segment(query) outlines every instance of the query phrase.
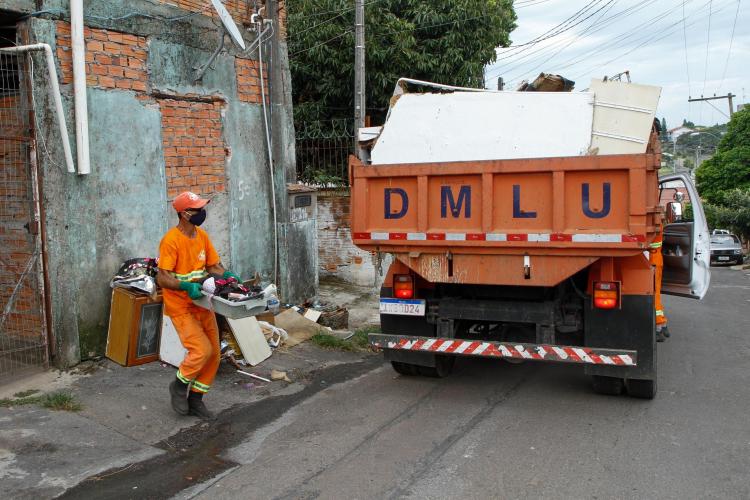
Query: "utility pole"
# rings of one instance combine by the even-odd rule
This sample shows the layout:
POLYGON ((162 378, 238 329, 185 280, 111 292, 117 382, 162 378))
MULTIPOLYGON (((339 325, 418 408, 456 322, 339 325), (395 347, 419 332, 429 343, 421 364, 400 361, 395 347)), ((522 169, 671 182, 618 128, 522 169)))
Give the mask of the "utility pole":
POLYGON ((355 0, 355 72, 354 95, 354 116, 355 120, 354 127, 355 136, 354 141, 354 147, 357 156, 362 159, 362 152, 359 146, 359 129, 365 126, 366 107, 365 94, 365 25, 364 0, 355 0))
POLYGON ((729 107, 729 114, 730 120, 734 112, 733 103, 733 99, 737 95, 733 95, 730 91, 726 96, 716 96, 704 98, 702 95, 700 98, 689 98, 687 102, 706 101, 721 99, 727 99, 729 107))

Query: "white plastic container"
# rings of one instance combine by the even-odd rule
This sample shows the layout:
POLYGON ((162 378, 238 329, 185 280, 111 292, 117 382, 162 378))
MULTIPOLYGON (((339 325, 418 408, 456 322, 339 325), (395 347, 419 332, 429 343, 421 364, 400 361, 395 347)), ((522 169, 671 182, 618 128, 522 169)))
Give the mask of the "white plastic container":
POLYGON ((197 305, 204 308, 215 311, 216 313, 231 319, 239 319, 260 314, 266 310, 266 299, 262 297, 245 301, 239 302, 230 301, 217 296, 213 296, 204 291, 202 292, 205 297, 192 301, 197 305))

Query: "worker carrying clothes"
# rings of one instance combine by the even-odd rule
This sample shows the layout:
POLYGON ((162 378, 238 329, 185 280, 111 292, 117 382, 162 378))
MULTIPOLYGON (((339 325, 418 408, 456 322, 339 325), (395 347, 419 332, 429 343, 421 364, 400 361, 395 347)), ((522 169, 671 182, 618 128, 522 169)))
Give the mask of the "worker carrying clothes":
POLYGON ((191 300, 202 298, 201 284, 210 274, 240 280, 238 276, 222 267, 219 257, 206 232, 198 227, 205 221, 207 213, 205 207, 210 202, 191 192, 183 192, 174 199, 173 206, 179 216, 179 223, 165 234, 160 243, 157 282, 163 289, 164 313, 170 317, 187 354, 169 387, 172 408, 180 415, 194 415, 206 420, 213 419, 213 415, 206 407, 202 399, 209 390, 217 372, 220 360, 219 332, 214 312, 195 305, 191 300))
POLYGON ((663 269, 662 243, 663 239, 663 226, 659 228, 654 240, 649 247, 649 261, 651 265, 655 267, 655 275, 654 298, 656 321, 656 338, 657 342, 664 342, 670 335, 667 328, 667 319, 664 313, 663 306, 661 300, 661 292, 663 269))

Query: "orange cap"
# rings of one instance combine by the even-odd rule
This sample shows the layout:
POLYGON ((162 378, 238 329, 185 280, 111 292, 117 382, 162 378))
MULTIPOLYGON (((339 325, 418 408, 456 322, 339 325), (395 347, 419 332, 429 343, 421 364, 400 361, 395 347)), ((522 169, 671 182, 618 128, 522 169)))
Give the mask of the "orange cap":
POLYGON ((178 195, 173 201, 173 206, 178 213, 189 209, 199 209, 204 207, 210 200, 205 199, 192 192, 187 191, 178 195))

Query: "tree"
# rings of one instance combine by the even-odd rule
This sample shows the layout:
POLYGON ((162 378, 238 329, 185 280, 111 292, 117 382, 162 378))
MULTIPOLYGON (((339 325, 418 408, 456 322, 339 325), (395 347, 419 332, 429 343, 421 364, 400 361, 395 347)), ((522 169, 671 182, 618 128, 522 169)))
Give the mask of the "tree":
POLYGON ((688 119, 683 119, 682 127, 693 128, 695 128, 695 124, 693 122, 686 120, 688 119))
POLYGON ((705 161, 696 171, 697 187, 702 197, 707 201, 714 204, 725 205, 725 194, 735 188, 750 189, 750 109, 744 109, 734 114, 728 125, 726 134, 722 138, 718 145, 716 154, 711 158, 705 161))
POLYGON ((662 140, 667 140, 668 138, 668 132, 667 125, 665 117, 662 117, 660 126, 661 128, 661 136, 662 140))
POLYGON ((725 193, 721 205, 716 205, 709 203, 704 206, 709 225, 711 228, 728 228, 738 235, 745 241, 750 240, 750 189, 734 189, 725 193))
MULTIPOLYGON (((510 0, 365 0, 366 20, 366 99, 368 113, 376 124, 383 122, 396 81, 400 77, 409 77, 453 85, 482 87, 484 66, 496 59, 495 48, 510 44, 509 34, 515 27, 516 17, 510 0)), ((354 13, 352 0, 288 0, 289 23, 289 53, 295 118, 296 122, 351 116, 353 111, 354 45, 354 13)))

